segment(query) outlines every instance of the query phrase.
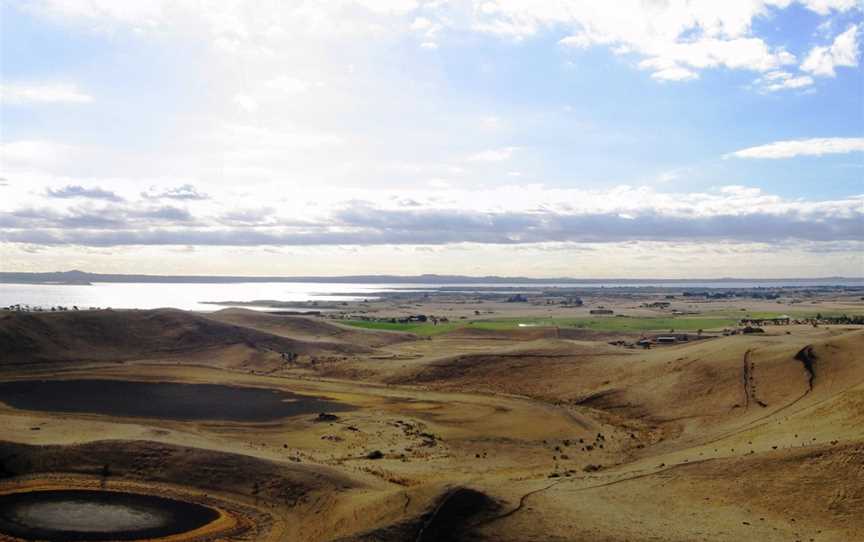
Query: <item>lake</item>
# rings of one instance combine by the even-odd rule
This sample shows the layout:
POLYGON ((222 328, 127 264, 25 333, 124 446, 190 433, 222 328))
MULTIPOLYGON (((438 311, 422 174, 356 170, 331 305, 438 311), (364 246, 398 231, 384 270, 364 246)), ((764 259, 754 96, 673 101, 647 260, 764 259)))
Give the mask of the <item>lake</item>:
MULTIPOLYGON (((212 305, 204 302, 231 301, 277 300, 284 302, 307 302, 356 301, 375 298, 377 293, 400 291, 432 291, 445 288, 476 292, 488 292, 503 288, 531 289, 536 288, 671 288, 717 288, 721 289, 796 286, 841 285, 864 286, 864 279, 832 280, 821 281, 791 280, 786 281, 696 282, 568 282, 544 284, 496 283, 449 284, 375 283, 264 282, 198 283, 96 283, 89 285, 24 284, 0 283, 0 307, 18 304, 47 308, 54 306, 129 309, 149 309, 169 307, 187 310, 206 311, 219 310, 231 305, 212 305)), ((289 306, 279 310, 290 310, 289 306)), ((267 307, 247 307, 263 309, 267 307)))
MULTIPOLYGON (((93 307, 123 309, 151 309, 168 307, 187 310, 206 311, 220 310, 226 306, 203 303, 209 301, 228 301, 277 300, 291 302, 330 301, 348 301, 374 297, 373 292, 389 291, 393 286, 381 284, 292 283, 282 282, 278 283, 228 283, 224 284, 176 283, 95 283, 90 285, 16 284, 0 284, 0 307, 21 304, 40 307, 63 306, 93 307)), ((417 289, 414 284, 407 289, 417 289)))

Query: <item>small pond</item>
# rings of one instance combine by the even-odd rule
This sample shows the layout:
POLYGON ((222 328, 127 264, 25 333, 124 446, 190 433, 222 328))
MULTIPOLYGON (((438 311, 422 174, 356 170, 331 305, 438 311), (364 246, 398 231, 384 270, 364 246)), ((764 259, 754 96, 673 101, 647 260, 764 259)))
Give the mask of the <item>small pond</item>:
POLYGON ((197 504, 156 496, 124 492, 89 490, 45 490, 0 495, 0 532, 24 539, 59 541, 135 540, 173 535, 197 529, 217 519, 220 515, 216 510, 197 504))
POLYGON ((88 413, 127 417, 139 417, 181 420, 218 420, 248 422, 265 422, 292 416, 329 411, 344 411, 354 409, 351 405, 313 396, 302 395, 276 389, 208 384, 130 381, 99 379, 81 379, 77 380, 24 380, 0 382, 0 400, 14 408, 25 410, 78 413, 88 413))

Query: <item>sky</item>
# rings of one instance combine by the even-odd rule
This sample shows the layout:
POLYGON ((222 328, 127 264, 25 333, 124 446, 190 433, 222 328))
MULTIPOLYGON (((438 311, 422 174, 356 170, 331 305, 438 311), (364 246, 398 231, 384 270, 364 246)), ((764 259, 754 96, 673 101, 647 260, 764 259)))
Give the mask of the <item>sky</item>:
POLYGON ((485 0, 218 0, 0 0, 0 271, 82 270, 109 273, 258 275, 447 274, 598 278, 667 278, 864 276, 864 75, 861 68, 862 8, 858 0, 485 0))

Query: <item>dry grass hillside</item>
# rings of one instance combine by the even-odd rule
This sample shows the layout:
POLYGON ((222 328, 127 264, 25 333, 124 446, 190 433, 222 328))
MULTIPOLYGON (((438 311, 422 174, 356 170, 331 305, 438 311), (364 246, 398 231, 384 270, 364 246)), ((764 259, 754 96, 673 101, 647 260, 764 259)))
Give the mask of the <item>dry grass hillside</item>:
POLYGON ((30 411, 0 403, 0 493, 31 487, 106 483, 207 500, 238 521, 224 540, 401 541, 741 541, 844 541, 864 539, 864 327, 787 325, 751 335, 724 336, 645 349, 608 344, 608 337, 564 333, 554 328, 503 330, 466 329, 425 338, 409 334, 348 328, 312 318, 229 310, 207 315, 161 310, 0 315, 0 361, 6 379, 82 379, 215 384, 280 390, 333 401, 333 411, 253 421, 212 418, 197 420, 121 416, 111 411, 30 411), (284 350, 304 354, 290 364, 280 360, 284 350))
POLYGON ((799 408, 835 399, 852 385, 864 382, 864 366, 858 353, 864 350, 864 330, 840 330, 815 334, 787 335, 740 335, 647 350, 627 350, 600 343, 557 340, 534 341, 487 352, 458 355, 409 368, 388 378, 389 383, 419 385, 449 390, 475 390, 522 395, 550 402, 603 411, 625 419, 636 419, 673 430, 677 434, 713 434, 745 426, 799 408))
POLYGON ((311 341, 276 335, 254 329, 212 320, 196 314, 172 309, 163 309, 152 311, 91 311, 48 313, 7 313, 0 315, 0 365, 17 364, 37 364, 41 362, 88 361, 98 360, 114 361, 238 346, 251 350, 299 353, 336 352, 340 353, 368 351, 368 347, 341 342, 311 341))
POLYGON ((299 340, 318 342, 335 342, 358 346, 378 347, 418 339, 414 334, 400 332, 368 330, 336 324, 313 317, 271 314, 253 310, 232 308, 205 315, 211 320, 262 331, 267 333, 299 340))

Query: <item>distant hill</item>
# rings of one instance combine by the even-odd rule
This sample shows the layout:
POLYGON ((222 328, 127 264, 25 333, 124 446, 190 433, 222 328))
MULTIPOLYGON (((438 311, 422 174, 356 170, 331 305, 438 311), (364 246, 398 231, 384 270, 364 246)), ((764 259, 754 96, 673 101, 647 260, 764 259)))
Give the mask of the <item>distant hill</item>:
POLYGON ((0 283, 55 284, 126 283, 220 283, 267 282, 348 283, 388 284, 513 284, 538 285, 562 283, 609 284, 696 283, 714 282, 727 283, 731 287, 738 283, 756 282, 763 283, 784 283, 792 282, 816 285, 835 285, 862 284, 864 277, 851 278, 841 277, 766 279, 738 278, 662 279, 597 279, 566 277, 545 278, 425 274, 419 275, 358 275, 336 276, 220 276, 186 275, 107 274, 90 273, 77 270, 60 272, 29 273, 25 272, 0 272, 0 283))

